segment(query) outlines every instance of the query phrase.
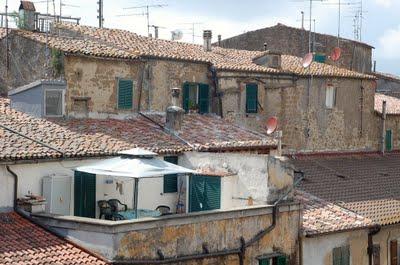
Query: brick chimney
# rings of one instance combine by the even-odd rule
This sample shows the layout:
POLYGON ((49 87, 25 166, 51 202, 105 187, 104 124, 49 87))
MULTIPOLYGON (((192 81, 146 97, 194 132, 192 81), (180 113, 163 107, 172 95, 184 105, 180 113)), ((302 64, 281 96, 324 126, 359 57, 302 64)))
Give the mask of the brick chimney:
POLYGON ((204 46, 204 51, 208 52, 211 51, 212 32, 211 30, 204 30, 203 33, 203 37, 204 43, 203 48, 204 46))
POLYGON ((35 14, 36 10, 35 9, 34 3, 30 1, 22 1, 20 2, 19 11, 19 21, 18 26, 19 28, 32 31, 35 30, 35 14))
POLYGON ((181 130, 182 126, 184 111, 181 107, 178 106, 180 90, 180 88, 172 88, 171 91, 172 101, 172 105, 167 108, 166 113, 166 129, 167 129, 171 132, 178 132, 181 130))

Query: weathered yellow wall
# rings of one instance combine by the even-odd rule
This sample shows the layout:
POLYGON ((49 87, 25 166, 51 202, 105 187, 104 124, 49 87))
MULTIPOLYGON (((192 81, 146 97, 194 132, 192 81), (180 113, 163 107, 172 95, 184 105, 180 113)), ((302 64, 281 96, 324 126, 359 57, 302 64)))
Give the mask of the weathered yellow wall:
MULTIPOLYGON (((202 247, 203 242, 207 242, 210 252, 220 251, 225 249, 238 248, 240 245, 240 237, 243 236, 246 241, 253 237, 261 230, 269 226, 272 219, 270 214, 266 215, 237 218, 226 219, 215 221, 198 221, 190 224, 176 225, 171 224, 167 226, 158 228, 131 232, 122 238, 118 252, 119 258, 149 259, 153 259, 157 258, 156 250, 160 249, 166 257, 186 255, 203 252, 202 247)), ((278 217, 277 224, 274 230, 268 234, 257 243, 247 249, 246 248, 245 265, 258 265, 256 257, 260 255, 280 251, 291 257, 290 264, 296 264, 296 255, 298 247, 297 243, 299 222, 299 212, 297 210, 288 212, 281 212, 278 217)), ((198 264, 209 265, 213 264, 238 265, 238 255, 223 258, 186 262, 179 264, 198 264)))
POLYGON ((223 93, 223 113, 225 118, 257 130, 262 130, 265 126, 267 119, 273 116, 277 116, 279 120, 279 126, 283 133, 283 142, 289 151, 309 151, 378 150, 378 134, 376 120, 374 112, 374 89, 371 81, 363 81, 352 79, 336 79, 314 78, 308 94, 308 80, 303 78, 298 80, 290 79, 267 79, 249 75, 245 78, 235 77, 232 73, 228 73, 221 77, 219 82, 220 88, 223 93), (245 84, 249 82, 256 82, 259 86, 259 103, 264 107, 256 114, 245 114, 245 84), (336 87, 336 106, 332 109, 326 109, 325 104, 325 89, 327 81, 336 87))

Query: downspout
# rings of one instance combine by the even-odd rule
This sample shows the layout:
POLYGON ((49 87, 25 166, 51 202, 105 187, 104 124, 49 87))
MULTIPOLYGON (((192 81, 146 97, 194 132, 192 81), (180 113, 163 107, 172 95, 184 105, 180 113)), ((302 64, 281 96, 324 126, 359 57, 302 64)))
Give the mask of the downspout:
POLYGON ((18 184, 18 175, 12 170, 10 168, 7 164, 6 166, 6 170, 13 176, 14 180, 14 185, 13 204, 13 210, 16 211, 17 209, 17 200, 18 184))
POLYGON ((383 101, 382 104, 382 117, 381 115, 382 120, 382 124, 381 141, 381 152, 383 156, 385 152, 385 142, 386 124, 386 101, 383 101))
POLYGON ((373 251, 374 253, 373 244, 373 236, 380 232, 381 228, 381 226, 379 225, 377 225, 375 226, 369 230, 368 235, 368 251, 367 249, 369 260, 369 265, 373 265, 373 251))
POLYGON ((294 189, 304 178, 304 172, 300 171, 293 171, 296 173, 300 173, 301 177, 297 180, 291 188, 276 201, 274 202, 272 210, 272 221, 270 225, 266 228, 262 230, 246 243, 243 237, 240 238, 240 247, 235 249, 230 249, 209 253, 206 247, 204 247, 207 244, 203 244, 203 247, 204 253, 200 254, 196 254, 176 257, 172 258, 165 258, 160 250, 156 251, 161 259, 155 260, 113 260, 110 264, 117 265, 124 265, 155 264, 175 264, 181 262, 195 260, 199 260, 203 259, 220 257, 234 255, 239 255, 239 265, 243 265, 244 263, 245 253, 246 249, 261 239, 275 228, 277 221, 278 214, 279 208, 278 204, 288 196, 294 189))

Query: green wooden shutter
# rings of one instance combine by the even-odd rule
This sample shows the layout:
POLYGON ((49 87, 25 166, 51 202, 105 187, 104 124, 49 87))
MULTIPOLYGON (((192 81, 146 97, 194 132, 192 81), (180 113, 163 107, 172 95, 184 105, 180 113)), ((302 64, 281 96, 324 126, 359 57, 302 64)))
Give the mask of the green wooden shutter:
POLYGON ((287 265, 287 260, 286 256, 281 256, 277 257, 277 265, 287 265))
POLYGON ((205 211, 209 210, 220 209, 221 201, 221 181, 220 177, 214 177, 194 175, 190 177, 189 186, 189 211, 192 212, 205 211))
POLYGON ((203 114, 209 112, 209 85, 207 84, 199 84, 199 92, 198 97, 199 113, 203 114))
POLYGON ((121 109, 132 109, 133 103, 133 81, 131 80, 127 80, 121 79, 119 80, 118 81, 118 108, 121 109))
POLYGON ((270 265, 270 264, 269 260, 271 259, 267 258, 265 259, 260 259, 259 261, 259 265, 270 265))
MULTIPOLYGON (((177 176, 178 178, 177 174, 171 174, 167 175, 164 175, 163 188, 163 192, 166 193, 174 193, 178 191, 177 176)), ((177 165, 178 163, 178 157, 176 156, 167 156, 169 157, 164 157, 165 162, 166 161, 177 165)))
POLYGON ((189 83, 185 83, 183 86, 183 96, 182 94, 183 102, 183 108, 187 113, 189 110, 189 95, 190 85, 189 83))
POLYGON ((96 204, 96 175, 77 171, 75 171, 74 176, 74 215, 82 217, 95 218, 96 204))
POLYGON ((314 60, 315 62, 324 63, 326 62, 326 55, 324 54, 315 54, 314 56, 314 60))
POLYGON ((246 113, 257 113, 258 107, 258 88, 257 84, 251 83, 246 85, 246 113))
POLYGON ((337 247, 339 248, 334 248, 332 252, 333 259, 333 263, 331 264, 336 265, 341 265, 341 247, 337 247))
POLYGON ((392 149, 392 130, 386 130, 386 134, 385 141, 386 149, 387 151, 391 151, 392 149))
POLYGON ((350 247, 348 246, 345 246, 341 247, 341 265, 350 265, 350 247))

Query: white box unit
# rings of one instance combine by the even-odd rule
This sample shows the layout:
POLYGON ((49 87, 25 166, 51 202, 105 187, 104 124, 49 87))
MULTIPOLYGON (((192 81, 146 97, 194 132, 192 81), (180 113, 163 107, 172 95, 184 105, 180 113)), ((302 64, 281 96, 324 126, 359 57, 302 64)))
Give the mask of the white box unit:
POLYGON ((72 176, 58 176, 54 175, 52 176, 48 176, 43 178, 43 196, 45 197, 47 202, 46 207, 46 213, 56 214, 63 215, 70 215, 71 201, 71 192, 72 176))

